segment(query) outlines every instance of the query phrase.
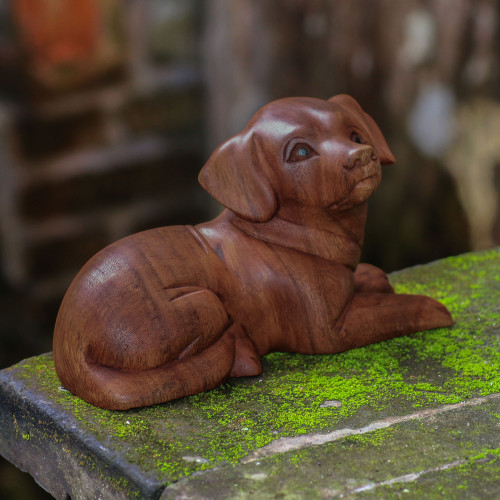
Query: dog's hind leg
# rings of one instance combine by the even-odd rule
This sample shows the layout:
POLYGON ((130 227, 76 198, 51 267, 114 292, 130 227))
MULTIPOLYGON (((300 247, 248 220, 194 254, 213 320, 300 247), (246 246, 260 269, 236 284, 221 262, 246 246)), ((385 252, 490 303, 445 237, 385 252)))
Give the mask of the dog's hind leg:
POLYGON ((85 307, 85 296, 68 297, 62 307, 56 325, 54 352, 56 369, 65 387, 88 402, 107 409, 123 409, 160 403, 197 393, 220 385, 228 378, 234 365, 238 328, 233 326, 224 306, 216 294, 210 290, 198 287, 187 287, 165 290, 154 301, 138 300, 135 287, 120 291, 120 297, 103 295, 98 308, 85 307), (77 306, 81 313, 80 322, 75 322, 73 312, 77 306))
POLYGON ((451 315, 445 307, 437 301, 427 296, 384 293, 360 293, 354 295, 353 300, 344 313, 338 339, 338 349, 334 352, 339 352, 419 331, 451 326, 453 322, 451 315))
POLYGON ((262 373, 262 367, 258 353, 252 341, 246 334, 242 327, 238 325, 234 325, 235 351, 235 360, 230 375, 233 377, 254 376, 262 373))

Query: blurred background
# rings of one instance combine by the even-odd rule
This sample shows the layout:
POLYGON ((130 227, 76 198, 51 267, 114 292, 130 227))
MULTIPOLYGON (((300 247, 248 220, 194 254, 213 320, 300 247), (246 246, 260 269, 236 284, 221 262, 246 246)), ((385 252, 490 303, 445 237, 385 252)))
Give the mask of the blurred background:
MULTIPOLYGON (((51 348, 51 336, 57 308, 70 281, 86 260, 108 243, 140 230, 163 225, 200 223, 216 215, 220 209, 197 183, 197 174, 213 148, 243 127, 258 107, 275 98, 300 95, 327 98, 338 93, 351 93, 378 123, 398 161, 386 169, 383 183, 371 201, 363 259, 390 271, 455 254, 500 245, 500 6, 498 0, 273 0, 0 0, 0 369, 51 348)), ((24 475, 2 462, 0 477, 0 498, 44 498, 42 491, 24 475)))

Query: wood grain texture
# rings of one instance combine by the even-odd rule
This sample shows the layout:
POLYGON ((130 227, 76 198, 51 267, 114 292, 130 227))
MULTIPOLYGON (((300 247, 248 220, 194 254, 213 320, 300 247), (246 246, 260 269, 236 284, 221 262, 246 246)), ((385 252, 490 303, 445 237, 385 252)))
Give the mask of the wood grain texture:
POLYGON ((215 388, 231 376, 245 376, 261 374, 260 356, 273 351, 309 353, 335 353, 417 331, 452 325, 453 321, 445 307, 430 297, 395 294, 383 270, 359 262, 367 211, 367 200, 381 182, 381 166, 395 161, 377 125, 351 96, 341 95, 326 101, 309 98, 288 98, 272 102, 260 110, 241 133, 228 140, 213 153, 199 175, 200 183, 227 208, 215 220, 196 226, 178 226, 155 229, 132 235, 105 248, 88 262, 73 281, 62 302, 54 331, 54 362, 63 386, 92 404, 109 409, 123 409, 156 404, 215 388))

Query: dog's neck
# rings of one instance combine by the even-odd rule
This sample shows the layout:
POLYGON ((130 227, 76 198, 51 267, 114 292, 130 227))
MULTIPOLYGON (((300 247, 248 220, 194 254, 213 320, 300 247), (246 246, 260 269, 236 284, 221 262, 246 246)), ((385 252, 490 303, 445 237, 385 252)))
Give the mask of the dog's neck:
POLYGON ((281 206, 278 212, 270 221, 263 223, 255 223, 240 218, 227 211, 227 216, 230 223, 253 237, 266 242, 318 256, 347 266, 354 270, 359 262, 367 212, 367 204, 365 203, 348 211, 332 213, 326 210, 289 204, 281 206))
POLYGON ((301 205, 294 202, 282 203, 276 217, 300 226, 305 226, 328 232, 351 240, 361 247, 363 243, 365 226, 367 215, 367 202, 364 203, 345 211, 333 211, 326 209, 301 205))

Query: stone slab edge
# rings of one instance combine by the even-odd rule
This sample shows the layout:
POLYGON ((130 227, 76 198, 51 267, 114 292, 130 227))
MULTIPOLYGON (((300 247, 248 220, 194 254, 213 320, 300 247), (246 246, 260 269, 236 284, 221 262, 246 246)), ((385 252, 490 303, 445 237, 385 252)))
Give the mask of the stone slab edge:
POLYGON ((153 480, 132 464, 126 463, 117 455, 101 445, 91 436, 82 431, 77 422, 68 415, 66 419, 55 418, 56 409, 52 407, 51 403, 26 390, 22 383, 14 378, 9 377, 9 373, 0 372, 0 453, 21 470, 32 475, 36 482, 58 499, 66 500, 78 498, 122 499, 137 498, 150 500, 158 499, 165 486, 153 480))

